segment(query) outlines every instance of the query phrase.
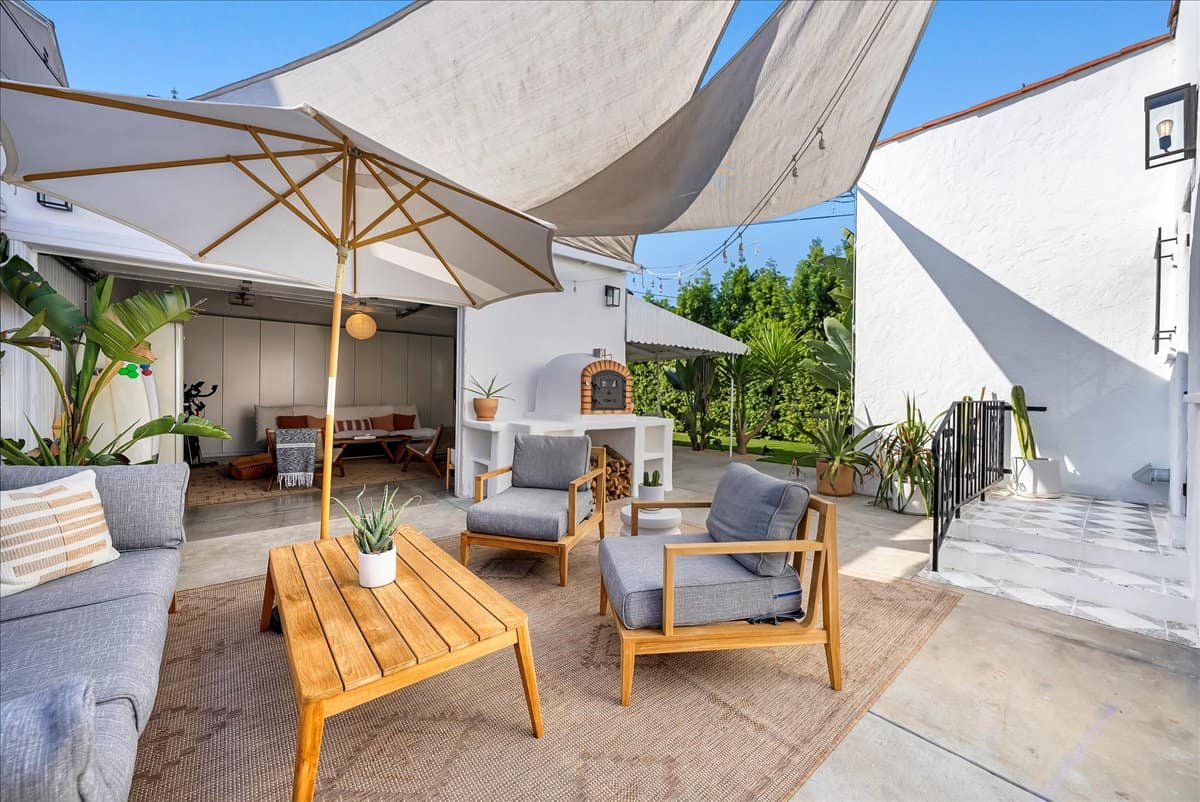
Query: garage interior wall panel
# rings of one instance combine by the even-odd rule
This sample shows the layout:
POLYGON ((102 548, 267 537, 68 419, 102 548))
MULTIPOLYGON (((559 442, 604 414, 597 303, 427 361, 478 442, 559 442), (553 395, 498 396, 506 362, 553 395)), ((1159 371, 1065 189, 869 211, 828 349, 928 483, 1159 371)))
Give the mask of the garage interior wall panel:
MULTIPOLYGON (((207 417, 231 431, 231 441, 205 441, 206 453, 241 454, 260 451, 262 434, 254 431, 254 405, 324 405, 329 327, 315 325, 202 315, 185 324, 184 382, 201 380, 219 385, 218 393, 208 400, 207 417)), ((359 341, 342 334, 339 352, 338 406, 416 403, 424 425, 453 425, 455 350, 452 338, 382 331, 369 340, 359 341)))

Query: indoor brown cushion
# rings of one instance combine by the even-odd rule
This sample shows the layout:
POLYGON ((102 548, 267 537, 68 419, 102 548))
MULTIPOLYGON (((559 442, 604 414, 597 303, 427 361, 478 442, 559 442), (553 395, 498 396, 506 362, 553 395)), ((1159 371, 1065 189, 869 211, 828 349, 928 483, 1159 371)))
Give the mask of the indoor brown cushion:
POLYGON ((401 414, 397 413, 392 416, 394 424, 393 427, 394 430, 402 430, 411 429, 415 427, 416 416, 411 414, 401 414))
POLYGON ((371 416, 371 428, 379 430, 388 431, 392 431, 393 415, 388 413, 387 415, 375 416, 371 416))
POLYGON ((303 415, 281 415, 276 418, 277 428, 283 429, 310 428, 310 417, 303 415))
POLYGON ((310 416, 305 416, 307 428, 324 429, 324 420, 321 418, 309 415, 310 416))

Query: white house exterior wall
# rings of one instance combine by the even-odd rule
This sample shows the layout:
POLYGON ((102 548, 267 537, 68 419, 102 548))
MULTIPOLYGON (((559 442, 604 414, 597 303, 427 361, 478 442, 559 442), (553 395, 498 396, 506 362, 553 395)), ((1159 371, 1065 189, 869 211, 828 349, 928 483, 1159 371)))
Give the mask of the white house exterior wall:
MULTIPOLYGON (((1174 42, 1168 41, 1070 77, 1038 91, 877 148, 860 182, 857 251, 857 409, 878 422, 901 416, 905 393, 915 393, 927 415, 982 389, 1005 399, 1013 384, 1024 384, 1030 403, 1049 407, 1033 419, 1040 452, 1062 460, 1068 490, 1136 500, 1165 500, 1165 487, 1137 483, 1130 475, 1144 464, 1167 465, 1168 348, 1156 357, 1151 338, 1155 300, 1154 249, 1157 228, 1173 236, 1194 161, 1146 170, 1143 161, 1143 97, 1184 82, 1174 42)), ((1186 308, 1164 303, 1165 326, 1185 325, 1186 308)), ((1169 299, 1183 291, 1182 270, 1173 270, 1163 296, 1169 299)))

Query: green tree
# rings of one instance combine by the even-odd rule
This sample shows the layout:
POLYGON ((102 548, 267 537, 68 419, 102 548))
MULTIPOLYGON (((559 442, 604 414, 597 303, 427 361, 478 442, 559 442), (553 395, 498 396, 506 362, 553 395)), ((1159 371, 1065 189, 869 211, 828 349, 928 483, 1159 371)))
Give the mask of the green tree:
POLYGON ((789 378, 796 370, 803 354, 803 346, 793 330, 783 322, 775 320, 764 320, 750 337, 750 351, 745 355, 728 360, 725 375, 734 387, 733 420, 736 453, 747 454, 749 441, 762 433, 775 413, 779 400, 789 378), (756 395, 759 403, 750 403, 756 395))
POLYGON ((709 271, 704 268, 696 278, 682 285, 679 290, 674 311, 684 317, 707 327, 716 328, 719 322, 717 296, 709 271))
POLYGON ((715 361, 711 356, 701 356, 676 362, 675 367, 666 372, 666 377, 671 386, 682 395, 682 403, 672 405, 671 412, 673 417, 683 422, 693 450, 700 451, 707 446, 710 434, 719 423, 711 414, 714 386, 717 373, 715 361))

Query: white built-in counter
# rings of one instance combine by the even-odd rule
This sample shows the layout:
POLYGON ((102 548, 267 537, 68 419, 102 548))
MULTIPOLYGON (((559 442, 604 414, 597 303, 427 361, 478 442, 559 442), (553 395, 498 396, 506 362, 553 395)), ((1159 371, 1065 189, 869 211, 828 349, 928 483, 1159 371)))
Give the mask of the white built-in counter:
MULTIPOLYGON (((620 414, 594 414, 557 417, 523 417, 505 420, 481 421, 465 416, 462 424, 461 439, 456 448, 457 491, 459 496, 468 497, 474 494, 474 477, 493 469, 511 464, 516 433, 562 436, 589 435, 594 446, 609 446, 632 462, 635 497, 643 472, 659 470, 665 490, 672 490, 672 442, 674 421, 668 418, 620 414)), ((490 480, 488 494, 507 488, 510 484, 509 475, 490 480)))

